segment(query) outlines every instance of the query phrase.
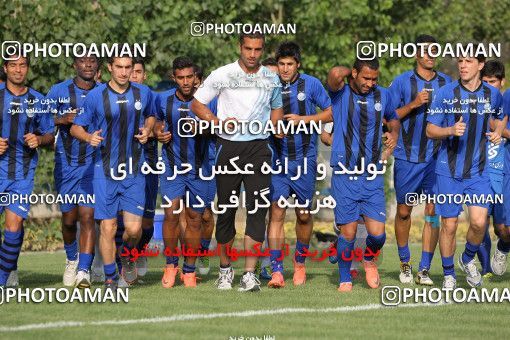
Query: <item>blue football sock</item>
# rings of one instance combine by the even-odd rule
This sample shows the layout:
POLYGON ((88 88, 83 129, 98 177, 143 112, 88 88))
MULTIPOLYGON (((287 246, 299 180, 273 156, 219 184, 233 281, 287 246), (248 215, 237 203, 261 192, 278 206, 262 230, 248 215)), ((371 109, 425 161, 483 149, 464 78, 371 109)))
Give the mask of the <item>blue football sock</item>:
POLYGON ((116 270, 116 264, 114 263, 110 263, 112 264, 104 264, 105 281, 108 280, 112 280, 116 281, 120 278, 119 277, 116 270))
POLYGON ((480 247, 480 245, 476 245, 471 243, 468 241, 467 240, 466 245, 464 252, 462 254, 462 262, 465 264, 469 263, 474 257, 478 251, 480 247))
POLYGON ((15 232, 11 232, 5 229, 4 234, 4 239, 0 247, 0 286, 5 286, 7 280, 10 273, 15 267, 20 253, 23 240, 21 231, 15 232))
POLYGON ((280 249, 271 249, 270 252, 270 257, 272 272, 278 272, 276 271, 283 273, 283 263, 282 250, 280 249), (281 259, 281 260, 278 259, 282 258, 281 259))
POLYGON ((299 263, 305 263, 306 257, 305 257, 301 255, 305 252, 305 248, 307 251, 309 248, 309 244, 302 243, 298 240, 297 239, 296 246, 295 255, 294 257, 296 262, 299 263))
MULTIPOLYGON (((23 226, 21 229, 21 239, 23 242, 25 232, 23 226)), ((13 266, 13 271, 17 270, 18 269, 18 265, 19 255, 16 261, 14 268, 13 266)), ((1 245, 1 240, 0 243, 1 245)))
POLYGON ((491 240, 489 233, 487 228, 487 231, 482 242, 479 247, 477 254, 479 260, 482 268, 482 270, 481 274, 483 275, 487 273, 491 272, 490 263, 491 240))
POLYGON ((421 260, 419 266, 419 271, 421 271, 425 269, 428 270, 430 270, 431 263, 433 258, 434 254, 433 252, 422 251, 421 260))
POLYGON ((78 245, 76 240, 75 239, 72 243, 68 244, 64 244, 64 248, 66 253, 66 256, 69 261, 76 261, 78 257, 78 245))
POLYGON ((346 282, 352 282, 352 279, 350 271, 353 255, 353 250, 355 242, 355 239, 349 241, 345 239, 341 234, 338 238, 337 247, 338 260, 339 276, 339 283, 346 282))
POLYGON ((410 251, 407 243, 406 245, 402 247, 398 246, 398 251, 399 257, 401 262, 409 262, 410 260, 410 251))
POLYGON ((211 239, 201 239, 200 245, 201 249, 202 250, 207 251, 209 248, 211 241, 211 239))
POLYGON ((173 267, 178 267, 179 257, 175 256, 166 256, 166 264, 169 265, 173 264, 175 266, 173 267))
POLYGON ((89 272, 91 268, 92 263, 94 258, 94 254, 81 253, 80 251, 79 256, 78 271, 80 271, 80 270, 89 272))
POLYGON ((442 264, 444 276, 451 275, 456 278, 456 276, 454 268, 454 256, 452 255, 453 256, 445 257, 442 256, 442 264))
POLYGON ((188 263, 184 262, 183 267, 183 272, 184 274, 191 273, 195 272, 196 266, 187 264, 188 263))
POLYGON ((383 247, 386 239, 386 235, 384 231, 381 235, 376 236, 369 233, 366 239, 366 247, 364 259, 367 261, 372 261, 374 256, 373 255, 369 253, 367 254, 368 249, 370 249, 374 255, 376 253, 383 247))

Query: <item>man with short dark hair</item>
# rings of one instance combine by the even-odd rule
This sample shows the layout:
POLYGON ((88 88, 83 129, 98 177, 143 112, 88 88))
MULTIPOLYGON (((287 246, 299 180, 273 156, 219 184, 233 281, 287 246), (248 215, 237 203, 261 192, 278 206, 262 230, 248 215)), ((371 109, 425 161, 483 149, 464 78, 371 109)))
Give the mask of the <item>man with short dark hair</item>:
MULTIPOLYGON (((101 230, 99 243, 104 266, 106 288, 116 290, 118 282, 118 278, 115 261, 115 235, 117 227, 117 213, 122 210, 125 229, 123 250, 130 252, 139 242, 141 235, 141 226, 145 203, 145 195, 140 195, 145 189, 145 177, 141 172, 141 166, 145 159, 145 153, 142 145, 146 143, 154 123, 152 104, 152 95, 150 89, 146 86, 130 82, 130 76, 133 69, 133 59, 129 57, 114 57, 109 60, 108 69, 112 77, 108 83, 100 84, 87 95, 84 105, 84 112, 75 118, 71 131, 72 135, 81 141, 85 141, 95 148, 95 160, 93 185, 96 203, 94 214, 95 219, 101 220, 101 230)), ((133 283, 137 278, 136 266, 129 256, 122 256, 122 276, 128 284, 133 283)))
MULTIPOLYGON (((276 127, 276 122, 282 118, 282 105, 280 84, 277 76, 259 63, 264 49, 264 35, 243 35, 239 39, 239 60, 213 71, 196 92, 191 107, 192 111, 200 118, 218 125, 231 126, 237 121, 260 121, 264 126, 270 119, 276 127), (218 96, 218 112, 217 117, 205 106, 218 96), (238 83, 243 83, 247 87, 239 87, 238 83)), ((268 143, 269 134, 264 132, 242 134, 238 131, 234 134, 221 133, 217 137, 217 167, 225 168, 230 172, 235 169, 229 160, 239 157, 236 163, 241 169, 250 163, 253 171, 247 174, 216 174, 218 206, 229 205, 231 201, 231 195, 239 195, 242 182, 246 192, 246 209, 252 212, 247 214, 244 248, 248 250, 260 245, 264 240, 266 230, 265 219, 267 208, 254 205, 259 196, 269 193, 270 175, 261 173, 263 163, 271 164, 271 150, 268 143)), ((218 289, 231 289, 234 275, 226 249, 233 244, 235 237, 235 215, 238 207, 228 207, 224 213, 218 216, 216 230, 216 238, 221 249, 219 278, 217 284, 218 289)), ((246 256, 244 271, 240 284, 239 291, 260 291, 260 282, 254 273, 257 260, 257 256, 246 256)))
POLYGON ((363 264, 365 270, 367 284, 374 289, 379 287, 380 279, 374 257, 384 245, 386 237, 385 230, 386 211, 384 187, 382 140, 386 138, 384 145, 391 150, 395 147, 400 125, 395 111, 396 107, 389 91, 377 85, 379 74, 379 63, 377 59, 363 60, 357 58, 352 69, 340 66, 329 70, 328 83, 332 103, 334 130, 331 157, 331 165, 334 171, 331 181, 331 191, 336 202, 335 213, 335 221, 340 231, 337 243, 338 262, 340 281, 338 292, 352 292, 352 280, 350 269, 355 238, 359 217, 363 216, 368 234, 363 264), (383 132, 383 119, 386 120, 389 132, 383 132), (344 80, 350 75, 348 85, 344 80))
MULTIPOLYGON (((500 144, 503 127, 502 97, 497 89, 481 81, 480 73, 486 60, 483 56, 467 57, 458 57, 459 80, 443 86, 435 95, 427 119, 428 123, 426 131, 428 137, 442 140, 436 165, 436 183, 435 194, 468 196, 466 203, 468 207, 470 224, 466 238, 466 247, 458 261, 460 268, 465 272, 468 284, 473 287, 481 286, 483 280, 476 266, 474 258, 484 237, 489 199, 493 194, 487 170, 488 166, 488 156, 487 139, 496 144, 500 144), (496 120, 495 129, 491 132, 489 120, 492 116, 496 120)), ((448 201, 435 204, 442 218, 439 240, 444 275, 443 288, 453 290, 456 286, 456 277, 454 269, 454 254, 456 243, 456 233, 458 216, 462 210, 462 204, 455 201, 448 201)))
POLYGON ((261 65, 265 66, 270 70, 275 73, 278 73, 278 64, 275 58, 273 57, 268 57, 261 62, 261 65))
MULTIPOLYGON (((436 154, 441 142, 429 139, 426 135, 426 124, 427 112, 435 92, 440 88, 452 80, 447 74, 434 70, 436 59, 426 54, 416 56, 416 68, 400 75, 395 78, 389 88, 398 106, 396 111, 401 123, 401 127, 397 146, 394 152, 394 182, 397 205, 395 220, 395 233, 400 263, 400 273, 399 278, 401 283, 411 284, 413 280, 411 261, 411 255, 408 244, 411 221, 412 206, 406 204, 406 197, 410 194, 432 194, 436 176, 435 172, 436 154)), ((422 233, 422 253, 418 272, 415 280, 417 284, 428 285, 434 284, 429 275, 430 267, 439 235, 439 216, 435 214, 434 204, 428 203, 425 207, 425 221, 422 233)), ((421 35, 416 38, 415 44, 425 44, 438 43, 434 37, 427 35, 421 35)))
MULTIPOLYGON (((274 170, 288 163, 288 173, 273 174, 271 178, 271 197, 270 220, 268 231, 272 277, 268 284, 269 287, 276 288, 284 287, 282 246, 285 240, 284 229, 284 224, 286 208, 278 205, 280 199, 288 199, 291 194, 295 195, 300 208, 295 208, 296 218, 296 248, 293 260, 294 266, 293 282, 296 286, 305 284, 306 280, 305 259, 303 255, 308 250, 313 227, 313 219, 309 212, 312 206, 315 189, 317 162, 317 134, 311 131, 307 131, 302 133, 290 134, 282 138, 271 138, 271 144, 274 153, 273 160, 274 170)), ((328 122, 332 120, 331 101, 326 90, 318 79, 307 74, 298 72, 301 65, 300 46, 293 42, 283 42, 276 51, 276 57, 280 79, 283 86, 282 95, 284 118, 291 124, 318 122, 328 122), (321 111, 317 112, 317 106, 321 111)))
MULTIPOLYGON (((0 192, 9 197, 7 204, 0 205, 0 214, 5 211, 4 236, 0 246, 0 287, 6 286, 10 273, 17 268, 17 264, 23 240, 23 222, 28 216, 30 205, 28 200, 16 200, 15 197, 21 195, 30 195, 33 189, 34 181, 34 175, 38 160, 37 147, 53 144, 54 140, 53 132, 54 128, 54 123, 44 101, 43 95, 25 85, 29 68, 29 58, 23 56, 23 51, 17 51, 19 59, 13 60, 6 60, 3 65, 6 76, 5 87, 0 88, 0 109, 2 116, 0 120, 0 192)), ((17 276, 9 280, 17 285, 17 276)))
MULTIPOLYGON (((76 73, 75 77, 53 85, 47 95, 49 108, 54 117, 55 124, 58 128, 58 136, 56 146, 54 175, 56 191, 61 195, 80 196, 94 195, 92 182, 94 175, 93 157, 94 149, 85 142, 75 139, 70 133, 70 129, 76 116, 82 113, 86 95, 97 85, 94 79, 98 68, 98 59, 94 57, 75 57, 73 61, 73 67, 76 73)), ((92 203, 82 199, 80 204, 72 204, 66 203, 60 204, 62 215, 62 232, 66 257, 66 266, 63 277, 63 285, 68 286, 76 286, 80 288, 87 288, 91 286, 90 272, 94 254, 95 232, 94 207, 92 203), (77 231, 77 221, 80 222, 79 254, 78 254, 77 231)))
MULTIPOLYGON (((194 66, 192 60, 187 57, 177 57, 173 62, 173 80, 178 84, 178 88, 160 93, 157 102, 157 116, 158 120, 155 129, 155 134, 159 141, 163 143, 163 158, 166 170, 161 179, 161 193, 165 207, 165 219, 163 223, 163 236, 165 248, 174 253, 178 244, 180 231, 179 224, 179 211, 183 210, 185 214, 186 224, 181 246, 196 253, 201 245, 201 231, 202 217, 206 206, 209 187, 209 182, 201 177, 211 175, 208 137, 200 134, 190 136, 185 133, 183 125, 195 123, 195 113, 189 108, 196 90, 194 66)), ((166 264, 161 284, 165 288, 170 288, 174 286, 176 277, 179 271, 179 257, 175 254, 166 255, 166 264)), ((196 256, 186 256, 183 263, 181 279, 186 287, 196 287, 196 256)))

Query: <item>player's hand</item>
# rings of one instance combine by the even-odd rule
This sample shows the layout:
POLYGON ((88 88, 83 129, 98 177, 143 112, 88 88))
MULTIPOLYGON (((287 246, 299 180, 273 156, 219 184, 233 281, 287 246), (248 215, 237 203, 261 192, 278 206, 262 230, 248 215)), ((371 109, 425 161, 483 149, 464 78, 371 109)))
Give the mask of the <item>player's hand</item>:
POLYGON ((134 136, 134 137, 138 139, 138 140, 141 144, 145 144, 147 141, 149 137, 149 131, 144 127, 140 127, 139 129, 140 133, 134 136))
POLYGON ((74 120, 75 119, 77 110, 75 109, 70 112, 64 115, 63 119, 63 123, 66 125, 70 125, 73 124, 74 120))
POLYGON ((396 144, 396 140, 390 132, 385 132, 383 135, 384 139, 385 137, 384 144, 388 149, 392 150, 395 148, 396 144))
POLYGON ((0 136, 0 155, 4 154, 7 151, 8 147, 8 139, 6 138, 1 138, 0 136))
POLYGON ((419 107, 429 102, 429 96, 428 91, 424 90, 420 91, 422 92, 419 92, 414 100, 415 106, 418 107, 419 107))
POLYGON ((289 122, 290 122, 294 125, 296 125, 300 122, 298 121, 304 120, 304 116, 302 116, 295 114, 287 114, 282 117, 289 122))
POLYGON ((156 137, 158 141, 164 144, 170 142, 172 136, 171 132, 168 131, 164 132, 165 126, 164 122, 159 129, 155 129, 156 137))
POLYGON ((101 135, 102 129, 95 131, 94 133, 90 135, 89 144, 94 147, 97 147, 104 139, 101 135))
POLYGON ((501 135, 498 133, 494 131, 492 132, 485 133, 491 143, 495 144, 496 145, 500 144, 501 140, 501 135))
POLYGON ((223 124, 223 128, 226 130, 230 131, 234 131, 235 127, 236 126, 238 121, 237 120, 237 119, 232 117, 226 119, 222 122, 223 124))
POLYGON ((39 141, 36 135, 32 133, 29 133, 24 135, 25 144, 30 148, 33 149, 37 148, 39 145, 39 141))
POLYGON ((466 129, 466 125, 463 121, 463 117, 461 116, 459 120, 460 121, 457 121, 453 127, 451 135, 459 137, 463 135, 466 129))

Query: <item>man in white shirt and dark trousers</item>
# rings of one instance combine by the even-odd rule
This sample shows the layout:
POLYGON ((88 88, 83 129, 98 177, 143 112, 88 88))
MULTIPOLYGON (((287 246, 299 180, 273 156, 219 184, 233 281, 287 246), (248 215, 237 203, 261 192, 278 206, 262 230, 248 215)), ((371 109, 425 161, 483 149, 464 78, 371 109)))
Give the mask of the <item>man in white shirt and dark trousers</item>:
MULTIPOLYGON (((261 130, 258 126, 265 126, 270 119, 275 127, 278 120, 283 119, 281 86, 277 75, 260 64, 265 42, 264 36, 259 34, 242 35, 239 40, 240 60, 214 70, 205 81, 202 87, 195 93, 191 108, 200 119, 208 121, 217 126, 221 125, 231 131, 236 124, 258 121, 257 130, 261 130), (218 112, 216 117, 206 106, 214 97, 218 97, 218 112)), ((233 171, 234 167, 229 163, 232 158, 239 157, 236 163, 243 170, 246 164, 253 164, 253 174, 216 174, 218 207, 230 204, 230 198, 234 191, 239 196, 242 182, 246 192, 246 211, 254 210, 256 200, 261 201, 260 195, 269 191, 271 174, 262 174, 261 167, 265 162, 270 165, 272 154, 268 140, 269 134, 262 131, 255 132, 248 129, 243 132, 239 127, 238 132, 232 134, 219 133, 216 146, 216 166, 233 171)), ((216 282, 218 289, 231 289, 234 275, 226 250, 227 246, 232 246, 235 238, 235 214, 238 208, 227 208, 225 212, 218 215, 215 237, 221 249, 219 277, 216 282)), ((244 240, 245 250, 253 250, 254 246, 263 242, 266 230, 265 218, 268 208, 259 208, 253 213, 247 213, 246 228, 244 240)), ((257 257, 246 257, 244 273, 241 279, 239 291, 260 291, 260 283, 254 273, 257 257)))

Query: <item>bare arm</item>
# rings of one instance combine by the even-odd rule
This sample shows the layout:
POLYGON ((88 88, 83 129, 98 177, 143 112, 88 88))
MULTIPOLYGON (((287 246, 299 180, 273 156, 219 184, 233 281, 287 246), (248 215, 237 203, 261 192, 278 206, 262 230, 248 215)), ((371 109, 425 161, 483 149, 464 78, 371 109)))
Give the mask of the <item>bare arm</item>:
POLYGON ((328 86, 331 91, 336 92, 342 89, 345 84, 345 78, 351 75, 352 70, 351 69, 344 66, 336 66, 331 69, 328 74, 327 82, 328 86))
POLYGON ((322 131, 320 137, 321 140, 323 144, 327 145, 325 146, 330 146, 332 145, 333 133, 325 132, 327 131, 322 131))
POLYGON ((70 130, 71 135, 79 140, 87 143, 95 147, 99 145, 104 138, 100 136, 100 134, 102 130, 95 131, 93 134, 89 134, 83 127, 79 125, 73 124, 70 130))
POLYGON ((426 132, 427 137, 433 139, 443 139, 452 136, 461 136, 465 133, 466 125, 463 121, 462 116, 459 121, 453 126, 447 127, 440 127, 429 122, 427 125, 426 132))
POLYGON ((200 102, 196 99, 193 99, 192 103, 191 104, 191 111, 199 118, 206 121, 211 122, 218 124, 220 123, 220 121, 212 112, 208 107, 200 102))
POLYGON ((416 109, 425 104, 429 102, 429 95, 427 91, 424 90, 419 93, 418 93, 416 97, 413 101, 406 105, 397 109, 396 112, 399 118, 401 119, 407 116, 412 110, 416 109))
POLYGON ((328 123, 333 121, 332 109, 331 106, 322 111, 317 113, 313 115, 307 115, 287 114, 282 117, 289 121, 291 120, 298 121, 300 120, 303 121, 307 124, 311 122, 311 121, 318 122, 328 123))

